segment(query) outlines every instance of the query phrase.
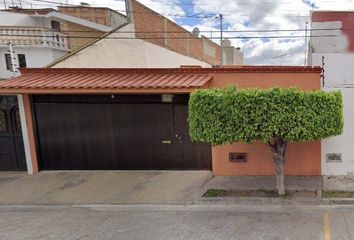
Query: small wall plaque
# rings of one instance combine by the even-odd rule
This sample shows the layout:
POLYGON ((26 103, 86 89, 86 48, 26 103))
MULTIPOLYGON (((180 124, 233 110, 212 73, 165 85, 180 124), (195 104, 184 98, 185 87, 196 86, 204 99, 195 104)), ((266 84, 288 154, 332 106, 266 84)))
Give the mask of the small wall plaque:
POLYGON ((229 160, 230 162, 234 162, 238 163, 247 162, 247 153, 231 152, 233 153, 229 153, 229 160))
POLYGON ((327 153, 326 156, 326 162, 342 162, 342 154, 340 153, 327 153))

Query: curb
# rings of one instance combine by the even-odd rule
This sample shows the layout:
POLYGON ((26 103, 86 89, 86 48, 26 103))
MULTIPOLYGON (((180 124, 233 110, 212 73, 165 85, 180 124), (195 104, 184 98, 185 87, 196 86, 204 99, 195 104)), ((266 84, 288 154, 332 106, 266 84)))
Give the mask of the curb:
POLYGON ((251 204, 272 205, 354 205, 354 198, 307 198, 289 199, 256 197, 211 197, 209 198, 203 198, 196 203, 201 204, 251 204))

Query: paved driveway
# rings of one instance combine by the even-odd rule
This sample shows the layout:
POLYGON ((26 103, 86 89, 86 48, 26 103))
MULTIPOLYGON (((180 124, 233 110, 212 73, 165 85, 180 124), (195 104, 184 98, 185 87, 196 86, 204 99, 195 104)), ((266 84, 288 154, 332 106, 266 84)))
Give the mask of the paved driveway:
POLYGON ((9 204, 14 205, 48 204, 52 205, 71 204, 175 204, 177 203, 182 204, 190 203, 199 198, 202 187, 212 177, 211 172, 207 171, 110 171, 78 172, 42 172, 37 175, 31 176, 24 173, 0 173, 0 204, 3 205, 9 204))

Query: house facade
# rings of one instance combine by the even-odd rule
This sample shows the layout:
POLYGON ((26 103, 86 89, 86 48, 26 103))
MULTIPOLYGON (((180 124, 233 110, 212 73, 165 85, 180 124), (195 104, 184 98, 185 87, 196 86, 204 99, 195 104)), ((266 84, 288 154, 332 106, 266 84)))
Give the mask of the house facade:
MULTIPOLYGON (((182 65, 200 65, 204 67, 216 66, 221 64, 221 47, 217 44, 204 36, 199 36, 188 31, 167 18, 152 10, 135 0, 127 0, 126 3, 129 21, 127 25, 117 29, 103 38, 85 46, 61 58, 49 65, 49 67, 58 68, 74 67, 83 68, 105 68, 109 67, 118 68, 164 68, 179 67, 182 65)), ((223 64, 228 65, 243 65, 243 55, 240 49, 233 47, 229 41, 225 41, 224 56, 223 64)))
POLYGON ((353 106, 354 96, 354 71, 353 67, 354 61, 354 37, 353 33, 354 23, 354 12, 320 11, 314 11, 312 14, 312 33, 309 45, 309 64, 313 66, 323 66, 323 72, 321 81, 322 85, 322 89, 330 91, 336 89, 341 91, 343 96, 344 112, 344 131, 342 135, 328 139, 322 140, 322 151, 321 155, 322 161, 322 175, 327 176, 323 179, 330 185, 332 181, 339 181, 334 184, 337 188, 343 187, 345 189, 347 181, 354 175, 354 153, 352 147, 354 132, 352 125, 354 118, 354 110, 353 106))
MULTIPOLYGON (((108 26, 81 18, 62 13, 51 9, 22 9, 14 8, 12 9, 0 11, 0 20, 1 24, 0 29, 0 79, 10 78, 18 75, 17 69, 25 67, 43 67, 72 51, 88 43, 113 30, 115 26, 108 26)), ((114 23, 120 26, 128 20, 122 15, 114 23)))
MULTIPOLYGON (((188 130, 188 99, 191 92, 197 89, 235 85, 241 88, 297 87, 304 90, 320 89, 320 79, 321 69, 316 67, 266 67, 245 66, 241 67, 207 68, 196 67, 180 68, 141 69, 63 68, 25 69, 20 77, 0 82, 0 136, 2 157, 0 163, 0 170, 27 170, 30 174, 43 170, 211 170, 215 176, 256 175, 274 175, 274 166, 271 153, 265 144, 260 143, 248 144, 236 144, 214 147, 208 144, 195 143, 190 140, 188 130), (238 153, 246 153, 247 157, 243 162, 234 162, 230 156, 238 153)), ((319 141, 303 143, 291 144, 287 153, 286 175, 317 176, 321 174, 321 147, 319 141)))

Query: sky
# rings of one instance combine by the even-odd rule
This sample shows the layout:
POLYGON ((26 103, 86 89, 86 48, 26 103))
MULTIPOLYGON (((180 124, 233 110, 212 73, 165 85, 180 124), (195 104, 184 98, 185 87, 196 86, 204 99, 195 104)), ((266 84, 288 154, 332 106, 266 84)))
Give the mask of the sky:
MULTIPOLYGON (((310 22, 309 14, 311 10, 337 10, 354 11, 354 0, 138 0, 143 4, 165 16, 190 31, 197 26, 200 30, 200 34, 208 37, 212 37, 215 42, 220 43, 220 23, 219 14, 223 14, 223 23, 224 37, 229 38, 235 47, 240 47, 244 55, 244 63, 252 65, 303 65, 305 57, 305 30, 306 22, 310 22), (280 30, 302 30, 300 31, 278 31, 280 30), (277 38, 284 35, 287 38, 277 38)), ((120 0, 48 0, 59 2, 73 4, 78 4, 83 1, 93 6, 105 6, 124 13, 125 7, 124 1, 120 0)), ((48 4, 38 1, 30 0, 22 1, 23 6, 28 7, 30 1, 33 7, 48 7, 48 4)), ((11 4, 12 0, 0 0, 0 7, 4 7, 4 3, 11 4)), ((13 0, 14 3, 19 2, 19 0, 13 0)))

